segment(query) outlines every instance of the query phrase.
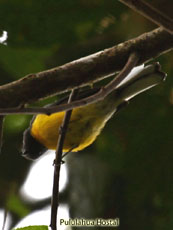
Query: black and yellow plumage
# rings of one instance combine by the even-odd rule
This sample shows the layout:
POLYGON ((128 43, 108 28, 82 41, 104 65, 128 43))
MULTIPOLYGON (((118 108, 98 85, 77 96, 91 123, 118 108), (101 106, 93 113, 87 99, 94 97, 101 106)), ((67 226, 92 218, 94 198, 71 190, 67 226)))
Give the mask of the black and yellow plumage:
MULTIPOLYGON (((71 150, 74 152, 80 151, 88 146, 93 143, 102 130, 106 123, 119 108, 127 101, 133 97, 141 92, 146 90, 158 84, 165 78, 165 74, 160 71, 158 63, 144 67, 144 69, 127 81, 121 84, 114 92, 109 95, 103 100, 86 106, 73 109, 66 136, 63 149, 63 153, 71 150)), ((47 149, 51 149, 56 150, 57 142, 59 134, 59 130, 63 120, 65 112, 59 112, 49 115, 41 114, 34 117, 29 128, 25 131, 24 135, 23 148, 23 155, 27 158, 31 159, 35 159, 44 153, 47 149)), ((89 93, 92 94, 96 89, 91 89, 89 93)), ((84 95, 79 94, 79 98, 84 95)))

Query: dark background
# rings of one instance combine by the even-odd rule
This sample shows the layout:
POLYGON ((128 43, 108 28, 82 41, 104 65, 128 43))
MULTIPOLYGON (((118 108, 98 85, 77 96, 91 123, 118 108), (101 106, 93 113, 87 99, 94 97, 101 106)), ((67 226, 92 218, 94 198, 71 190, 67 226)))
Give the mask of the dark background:
MULTIPOLYGON (((155 60, 160 61, 162 68, 168 75, 166 82, 140 95, 130 103, 131 104, 110 120, 102 133, 93 145, 81 152, 68 156, 69 176, 69 184, 63 196, 64 201, 69 203, 71 217, 97 218, 95 217, 111 218, 120 217, 120 230, 135 229, 151 229, 156 230, 173 228, 173 187, 172 152, 173 144, 172 140, 173 124, 172 120, 173 116, 173 70, 172 66, 173 56, 170 51, 155 60)), ((4 84, 23 77, 27 74, 37 72, 57 66, 112 46, 156 28, 156 26, 118 1, 112 0, 75 0, 71 1, 63 0, 43 0, 38 1, 30 0, 26 1, 16 0, 0 0, 0 34, 4 30, 8 32, 7 46, 0 44, 0 85, 4 84)), ((30 116, 17 115, 7 117, 4 126, 4 135, 2 152, 0 156, 0 209, 6 207, 11 211, 14 223, 35 209, 39 209, 39 205, 25 203, 17 193, 24 181, 31 163, 20 157, 20 150, 22 143, 22 132, 29 125, 30 116)), ((150 2, 166 14, 172 16, 173 5, 172 1, 155 0, 150 2)), ((46 102, 36 103, 41 105, 46 102)))

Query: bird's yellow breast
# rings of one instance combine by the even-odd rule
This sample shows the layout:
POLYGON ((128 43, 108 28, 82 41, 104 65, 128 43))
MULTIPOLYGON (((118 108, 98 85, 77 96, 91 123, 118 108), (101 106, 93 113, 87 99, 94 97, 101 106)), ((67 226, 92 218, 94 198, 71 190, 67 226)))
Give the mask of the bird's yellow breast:
MULTIPOLYGON (((99 112, 94 105, 90 105, 85 107, 74 109, 72 113, 67 132, 63 148, 63 152, 72 151, 76 152, 81 150, 90 145, 94 141, 101 131, 104 126, 106 122, 112 115, 113 111, 108 112, 110 113, 99 112)), ((49 149, 56 149, 60 128, 64 118, 65 112, 61 112, 48 115, 38 115, 32 123, 31 134, 33 136, 42 144, 49 149)))

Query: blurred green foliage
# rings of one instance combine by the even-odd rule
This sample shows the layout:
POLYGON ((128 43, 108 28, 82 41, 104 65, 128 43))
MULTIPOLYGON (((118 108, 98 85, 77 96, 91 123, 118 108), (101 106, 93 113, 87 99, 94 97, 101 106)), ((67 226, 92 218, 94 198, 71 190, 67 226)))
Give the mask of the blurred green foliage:
MULTIPOLYGON (((82 217, 91 218, 98 217, 111 218, 120 217, 120 230, 129 229, 151 229, 156 230, 173 228, 173 173, 172 168, 173 126, 172 122, 173 112, 173 70, 172 66, 173 60, 173 53, 167 53, 156 60, 161 62, 162 68, 168 75, 165 83, 137 97, 122 111, 111 120, 93 145, 79 154, 72 154, 72 162, 68 162, 69 166, 69 175, 68 200, 72 217, 82 217), (76 200, 73 195, 77 194, 76 200)), ((0 44, 0 85, 4 84, 20 78, 27 74, 40 71, 57 66, 114 45, 139 35, 156 27, 144 18, 126 7, 118 1, 94 0, 75 0, 71 1, 63 0, 36 1, 32 0, 0 0, 0 32, 8 31, 7 45, 0 44)), ((35 207, 25 205, 18 192, 25 179, 31 164, 20 156, 20 149, 22 145, 22 132, 29 124, 30 116, 16 115, 7 117, 4 126, 4 142, 2 152, 0 156, 0 208, 8 207, 13 217, 12 226, 29 211, 35 207)), ((163 0, 155 1, 151 3, 163 10, 166 14, 170 15, 172 3, 168 0, 163 4, 163 0)), ((36 103, 41 106, 45 101, 36 103)))
POLYGON ((13 212, 19 216, 23 217, 27 215, 27 213, 28 215, 30 210, 25 207, 25 206, 19 198, 13 194, 10 196, 9 197, 9 198, 7 202, 7 208, 8 210, 13 212))

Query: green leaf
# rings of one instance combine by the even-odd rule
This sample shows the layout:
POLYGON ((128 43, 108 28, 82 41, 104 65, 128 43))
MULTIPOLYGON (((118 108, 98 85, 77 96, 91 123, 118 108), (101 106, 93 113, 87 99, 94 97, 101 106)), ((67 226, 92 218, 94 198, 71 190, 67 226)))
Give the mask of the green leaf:
POLYGON ((37 226, 29 226, 21 228, 13 229, 11 230, 48 230, 48 226, 44 225, 41 225, 37 226))

